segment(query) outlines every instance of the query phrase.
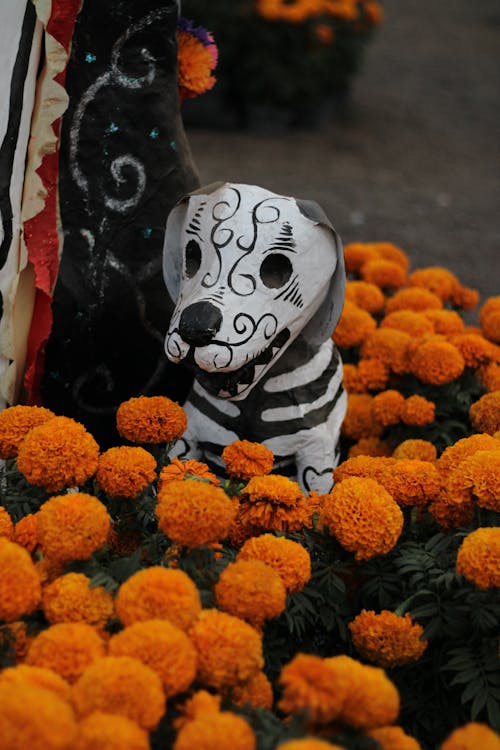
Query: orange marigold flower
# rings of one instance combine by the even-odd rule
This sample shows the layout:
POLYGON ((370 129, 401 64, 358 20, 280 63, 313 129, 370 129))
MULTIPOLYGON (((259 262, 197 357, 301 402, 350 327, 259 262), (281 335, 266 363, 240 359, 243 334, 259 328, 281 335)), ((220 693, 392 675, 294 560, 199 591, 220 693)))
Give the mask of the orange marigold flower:
POLYGON ((212 75, 212 71, 215 66, 213 54, 209 47, 204 45, 202 41, 187 31, 177 30, 177 49, 178 79, 179 93, 181 102, 199 95, 213 88, 216 78, 212 75))
POLYGON ((373 243, 351 243, 344 246, 344 255, 346 271, 349 273, 359 273, 363 265, 368 261, 377 259, 378 255, 374 247, 373 243))
POLYGON ((171 481, 182 480, 194 477, 207 480, 213 485, 218 486, 220 482, 215 475, 209 469, 206 463, 198 461, 194 459, 188 459, 185 461, 180 461, 177 457, 173 457, 167 466, 163 467, 160 473, 160 486, 171 481))
POLYGON ((435 294, 425 288, 413 287, 398 290, 391 298, 387 300, 386 307, 386 314, 405 309, 419 312, 430 309, 439 309, 443 307, 441 299, 435 294))
POLYGON ((434 329, 434 333, 446 336, 451 336, 463 333, 465 328, 464 322, 458 313, 452 310, 438 309, 425 309, 422 314, 432 323, 434 329))
POLYGON ((282 695, 278 707, 287 714, 298 712, 306 712, 308 720, 314 724, 327 724, 337 718, 350 688, 348 674, 336 674, 331 667, 328 660, 315 655, 299 653, 281 670, 279 682, 282 687, 282 695))
POLYGON ((423 313, 405 309, 400 309, 389 314, 381 321, 380 328, 393 328, 407 333, 413 337, 419 337, 429 333, 434 333, 434 327, 432 323, 423 313))
POLYGON ((198 690, 180 706, 176 706, 180 713, 179 717, 173 720, 173 724, 176 729, 179 729, 187 723, 203 715, 220 712, 221 696, 212 694, 205 690, 198 690))
POLYGON ((406 399, 401 411, 401 421, 408 425, 423 426, 433 422, 435 418, 435 403, 419 395, 415 394, 406 399))
POLYGON ((398 726, 388 726, 375 729, 368 732, 368 736, 376 740, 380 746, 381 750, 421 750, 421 746, 417 740, 406 734, 402 728, 398 726))
POLYGON ((394 467, 396 463, 396 459, 383 457, 374 457, 366 455, 351 457, 334 469, 333 476, 336 483, 340 482, 349 477, 364 477, 373 479, 380 482, 380 478, 385 471, 387 466, 390 471, 390 467, 394 467))
POLYGON ((487 434, 476 434, 469 437, 460 439, 453 445, 446 448, 441 455, 436 464, 445 484, 447 478, 457 467, 461 462, 478 451, 489 450, 497 450, 499 446, 498 441, 493 437, 487 434))
POLYGON ((130 399, 122 403, 117 410, 116 419, 117 428, 120 435, 134 443, 149 443, 154 444, 171 442, 181 437, 187 426, 186 414, 180 405, 164 396, 138 396, 130 399))
POLYGON ((347 281, 346 286, 345 299, 351 302, 370 313, 374 314, 381 311, 385 304, 385 296, 379 287, 374 284, 364 281, 347 281))
POLYGON ((50 691, 59 696, 63 701, 70 701, 70 687, 67 681, 51 669, 23 664, 19 664, 15 667, 4 669, 0 674, 0 685, 13 685, 20 686, 25 685, 50 691))
POLYGON ((384 486, 387 491, 399 505, 423 507, 427 505, 439 495, 441 487, 441 479, 435 463, 416 459, 398 459, 396 468, 386 464, 376 480, 384 486))
POLYGON ((249 624, 236 617, 214 609, 204 609, 188 633, 198 654, 198 679, 202 684, 216 688, 226 688, 246 682, 263 667, 262 640, 258 632, 249 624))
POLYGON ((391 449, 389 444, 381 440, 377 437, 368 437, 366 438, 362 438, 349 449, 348 453, 348 457, 351 458, 358 456, 386 457, 391 456, 391 449))
POLYGON ((118 591, 115 601, 115 609, 117 616, 124 625, 130 625, 136 622, 153 619, 165 619, 183 630, 187 630, 197 618, 201 610, 201 604, 199 592, 191 578, 181 570, 168 569, 158 566, 153 566, 136 572, 123 583, 118 591))
POLYGON ((0 537, 3 537, 7 539, 12 540, 14 533, 14 525, 10 516, 8 512, 4 507, 0 506, 0 537))
POLYGON ((346 414, 341 429, 342 435, 352 440, 358 440, 364 437, 379 437, 383 431, 383 425, 379 422, 374 420, 372 410, 373 397, 369 394, 363 394, 352 393, 348 394, 346 414))
POLYGON ((361 382, 356 365, 348 363, 343 365, 343 385, 348 394, 351 393, 363 393, 367 390, 361 382))
POLYGON ((312 524, 312 518, 314 510, 308 501, 302 499, 292 506, 269 502, 265 500, 254 502, 239 502, 237 517, 231 528, 229 537, 235 546, 239 546, 248 538, 264 531, 283 531, 293 533, 300 531, 304 527, 310 528, 312 524))
POLYGON ((387 368, 396 373, 401 374, 408 371, 408 359, 410 347, 412 340, 409 334, 394 329, 386 328, 379 328, 368 336, 364 342, 361 351, 362 358, 374 358, 379 360, 385 364, 387 368))
POLYGON ((277 746, 276 750, 345 750, 341 746, 313 737, 307 737, 299 739, 291 740, 281 743, 277 746))
POLYGON ((156 510, 159 528, 175 543, 189 547, 195 547, 219 541, 226 538, 236 513, 236 506, 221 488, 192 479, 181 481, 172 481, 162 485, 158 492, 158 499, 156 510))
POLYGON ((232 477, 247 481, 256 476, 268 475, 272 469, 274 461, 274 455, 272 451, 263 444, 246 440, 237 440, 225 447, 222 453, 222 458, 226 465, 227 473, 232 477))
POLYGON ((430 441, 419 439, 408 439, 399 444, 392 453, 393 458, 400 459, 415 459, 430 462, 436 461, 437 457, 437 452, 435 446, 430 441))
POLYGON ((101 586, 90 587, 91 580, 83 574, 75 573, 69 573, 59 577, 44 587, 42 594, 42 608, 46 618, 51 624, 66 622, 84 622, 97 628, 103 628, 114 612, 113 596, 101 586))
POLYGON ((375 26, 380 24, 384 17, 384 13, 382 8, 380 4, 374 0, 365 0, 363 7, 364 11, 367 21, 371 26, 375 26))
POLYGON ((500 345, 500 294, 499 296, 491 297, 481 306, 479 313, 479 321, 484 337, 500 345))
POLYGON ((425 650, 429 643, 421 638, 424 630, 422 626, 413 622, 411 616, 407 613, 402 617, 388 610, 383 610, 379 613, 363 609, 348 626, 352 636, 353 644, 362 657, 384 668, 404 665, 418 660, 425 650))
POLYGON ((326 24, 317 24, 314 28, 314 34, 321 44, 325 45, 329 45, 334 41, 335 37, 335 32, 332 27, 326 24))
POLYGON ((500 527, 479 528, 467 535, 464 539, 458 551, 456 567, 458 573, 481 589, 495 588, 500 586, 500 527))
POLYGON ((500 742, 497 733, 486 725, 476 722, 471 722, 454 730, 448 737, 441 746, 439 750, 479 750, 499 750, 500 742))
POLYGON ((459 504, 451 503, 444 497, 439 497, 428 506, 429 512, 438 525, 445 529, 457 528, 469 525, 472 521, 475 515, 475 506, 473 502, 464 502, 459 504))
POLYGON ((46 408, 34 406, 17 405, 9 407, 0 412, 0 458, 5 459, 14 458, 17 456, 19 447, 24 440, 28 432, 34 427, 44 423, 56 416, 53 412, 46 408))
POLYGON ((389 367, 378 358, 366 358, 359 360, 357 370, 359 379, 365 390, 374 390, 379 391, 386 387, 389 376, 389 367))
POLYGON ((150 746, 148 733, 133 721, 124 716, 100 711, 94 711, 79 722, 78 737, 74 750, 149 750, 150 746))
POLYGON ((451 382, 461 375, 465 366, 465 361, 458 349, 453 344, 438 338, 425 341, 416 347, 410 358, 410 371, 425 384, 442 385, 451 382))
POLYGON ((31 554, 39 543, 38 536, 37 514, 28 514, 21 519, 15 524, 13 536, 13 541, 26 549, 31 554))
POLYGON ((450 338, 451 343, 460 351, 465 361, 466 366, 476 368, 495 360, 498 355, 498 348, 493 344, 482 336, 474 333, 463 333, 450 338))
POLYGON ((398 715, 400 704, 399 694, 396 688, 381 668, 363 664, 345 655, 340 655, 326 660, 334 673, 334 680, 344 679, 347 674, 349 685, 346 698, 342 705, 338 720, 352 727, 366 731, 394 723, 398 715))
POLYGON ((68 561, 88 559, 91 555, 105 544, 110 528, 110 522, 106 507, 95 497, 84 493, 70 493, 64 495, 54 496, 44 503, 37 514, 37 526, 40 543, 45 553, 54 560, 68 561))
POLYGON ((140 447, 121 446, 110 448, 100 456, 96 476, 97 483, 102 490, 110 495, 120 497, 133 498, 150 484, 156 478, 156 461, 152 454, 140 447))
POLYGON ((490 363, 479 368, 476 374, 480 379, 483 384, 488 391, 496 391, 500 390, 500 365, 495 362, 490 362, 490 363))
POLYGON ((331 337, 337 346, 346 348, 358 346, 362 343, 371 332, 375 330, 377 325, 375 319, 365 310, 359 307, 346 299, 340 319, 334 332, 331 337))
POLYGON ((61 416, 52 418, 30 430, 19 447, 17 458, 18 469, 31 484, 43 487, 50 492, 82 484, 95 474, 98 462, 99 446, 83 425, 70 418, 61 416))
POLYGON ((456 290, 453 295, 452 301, 454 305, 468 311, 473 310, 477 305, 479 301, 479 294, 477 290, 463 286, 459 286, 456 290))
POLYGON ((311 577, 311 561, 309 552, 299 543, 283 537, 277 537, 271 534, 263 534, 256 537, 252 537, 243 544, 237 556, 237 560, 258 560, 273 568, 280 576, 288 592, 301 591, 311 577))
POLYGON ((13 621, 24 615, 29 614, 34 610, 40 601, 41 593, 40 581, 34 565, 26 550, 5 538, 0 537, 0 620, 13 621))
POLYGON ((214 750, 255 750, 256 740, 254 733, 245 719, 229 711, 203 714, 182 726, 173 745, 173 750, 214 750))
POLYGON ((234 686, 231 690, 231 699, 234 704, 238 706, 244 706, 248 704, 253 708, 263 708, 268 710, 272 710, 273 700, 273 690, 270 682, 264 672, 259 671, 248 681, 241 685, 234 686))
POLYGON ((60 623, 51 626, 39 633, 33 640, 29 648, 26 660, 27 664, 51 669, 69 682, 74 682, 91 663, 104 655, 105 649, 104 641, 95 628, 85 623, 60 623))
POLYGON ((0 684, 0 734, 2 746, 5 750, 18 750, 25 747, 31 750, 74 750, 77 733, 77 726, 71 706, 52 691, 20 683, 18 684, 0 684))
POLYGON ((497 450, 479 451, 464 460, 449 477, 446 488, 449 502, 461 504, 475 500, 480 507, 497 512, 500 512, 500 441, 497 450))
POLYGON ((357 560, 364 560, 389 552, 397 542, 403 527, 403 514, 394 499, 379 483, 372 479, 357 477, 350 477, 335 485, 330 495, 325 497, 322 511, 324 520, 330 531, 345 549, 354 552, 357 560))
POLYGON ((373 419, 385 426, 396 424, 400 421, 405 402, 403 395, 399 391, 391 389, 381 392, 374 396, 371 407, 373 419))
POLYGON ((137 659, 148 666, 159 675, 167 698, 187 690, 195 678, 197 666, 197 655, 194 647, 185 632, 166 620, 157 620, 153 619, 132 624, 111 638, 109 642, 109 655, 114 656, 129 656, 137 659))
POLYGON ((278 616, 284 611, 286 603, 286 590, 280 575, 270 566, 259 560, 246 560, 242 559, 229 564, 220 575, 219 580, 214 588, 215 599, 219 607, 230 614, 248 621, 256 627, 261 627, 264 621, 278 616))
MULTIPOLYGON (((323 0, 319 3, 309 0, 309 5, 315 9, 315 12, 325 12, 337 18, 347 21, 354 21, 358 19, 359 11, 357 4, 354 0, 323 0)), ((308 0, 301 0, 306 4, 308 0)))
POLYGON ((421 287, 427 289, 436 295, 444 302, 451 300, 456 290, 460 289, 460 284, 456 276, 448 270, 442 267, 434 266, 435 267, 421 268, 411 273, 407 282, 409 287, 421 287))
POLYGON ((484 395, 477 401, 470 406, 469 414, 474 431, 492 435, 500 429, 500 389, 484 395))
POLYGON ((160 678, 153 670, 135 658, 124 656, 103 656, 88 666, 73 687, 72 697, 75 710, 79 717, 87 716, 95 711, 99 711, 124 716, 135 722, 145 730, 152 730, 156 728, 165 710, 165 699, 160 678))
POLYGON ((230 535, 233 540, 239 539, 240 544, 246 539, 263 531, 287 531, 292 532, 299 531, 302 527, 311 525, 313 510, 305 499, 297 483, 281 475, 270 475, 261 477, 253 477, 244 489, 238 508, 236 520, 232 527, 230 535))
POLYGON ((410 262, 406 253, 400 248, 392 243, 386 242, 379 242, 375 243, 372 243, 378 258, 391 261, 398 264, 406 273, 410 266, 410 262))
POLYGON ((373 283, 383 289, 398 289, 405 283, 406 277, 405 270, 396 262, 386 259, 377 259, 368 262, 363 265, 360 272, 363 280, 369 283, 373 283))
POLYGON ((269 476, 256 476, 251 478, 243 492, 245 498, 250 502, 257 502, 263 500, 284 505, 293 506, 303 498, 303 494, 297 482, 280 475, 273 475, 269 476))

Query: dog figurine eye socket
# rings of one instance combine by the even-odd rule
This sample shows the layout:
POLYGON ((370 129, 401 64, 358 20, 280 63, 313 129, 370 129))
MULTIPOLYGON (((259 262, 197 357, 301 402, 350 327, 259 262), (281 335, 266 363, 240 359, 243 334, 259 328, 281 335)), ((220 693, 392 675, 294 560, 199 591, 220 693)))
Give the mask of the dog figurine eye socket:
POLYGON ((188 278, 192 278, 198 271, 201 265, 201 249, 198 243, 192 238, 187 244, 185 254, 185 273, 188 278))
POLYGON ((260 268, 260 277, 265 286, 269 288, 280 288, 290 279, 293 269, 291 262, 288 257, 280 253, 273 253, 268 255, 263 261, 260 268))

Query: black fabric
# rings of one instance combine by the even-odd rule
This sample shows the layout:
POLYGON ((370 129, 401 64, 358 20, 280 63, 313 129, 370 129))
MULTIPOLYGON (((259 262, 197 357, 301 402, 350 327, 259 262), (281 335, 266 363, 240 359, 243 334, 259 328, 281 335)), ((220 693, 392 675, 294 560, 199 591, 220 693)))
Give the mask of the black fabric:
POLYGON ((42 392, 43 404, 84 423, 103 447, 116 443, 115 410, 123 400, 141 394, 163 394, 183 402, 192 379, 180 366, 170 364, 163 352, 164 338, 172 310, 162 277, 161 260, 166 217, 179 198, 199 185, 180 118, 177 87, 176 2, 158 0, 85 0, 76 24, 66 81, 71 103, 62 120, 59 188, 64 247, 53 303, 54 324, 46 350, 42 392))

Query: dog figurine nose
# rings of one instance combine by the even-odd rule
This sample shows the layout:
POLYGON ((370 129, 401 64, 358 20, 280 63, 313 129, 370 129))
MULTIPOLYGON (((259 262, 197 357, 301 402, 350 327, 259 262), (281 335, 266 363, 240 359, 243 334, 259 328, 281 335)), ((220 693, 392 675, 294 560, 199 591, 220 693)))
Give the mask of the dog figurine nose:
POLYGON ((211 342, 220 328, 222 321, 222 314, 220 310, 209 302, 203 302, 194 303, 185 308, 181 315, 179 325, 179 331, 183 340, 190 345, 195 346, 206 346, 211 342))

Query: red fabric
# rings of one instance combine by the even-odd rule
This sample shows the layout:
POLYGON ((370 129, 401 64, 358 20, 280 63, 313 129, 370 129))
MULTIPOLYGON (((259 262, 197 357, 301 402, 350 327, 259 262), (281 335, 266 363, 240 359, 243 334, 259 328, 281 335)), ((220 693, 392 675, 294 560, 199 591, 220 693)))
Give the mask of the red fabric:
MULTIPOLYGON (((36 286, 34 311, 28 339, 27 356, 27 365, 24 380, 27 404, 40 404, 40 384, 43 371, 44 348, 49 336, 52 325, 52 313, 51 308, 52 292, 57 276, 59 264, 59 239, 57 231, 57 196, 59 155, 57 151, 46 155, 37 171, 46 191, 45 205, 41 212, 25 223, 23 227, 29 262, 33 264, 35 272, 36 286)), ((63 47, 69 53, 76 18, 81 6, 81 0, 53 0, 51 14, 46 29, 47 33, 54 37, 63 47)), ((60 118, 51 124, 58 144, 61 124, 60 118)), ((65 69, 54 78, 59 84, 64 85, 66 74, 65 69)))

